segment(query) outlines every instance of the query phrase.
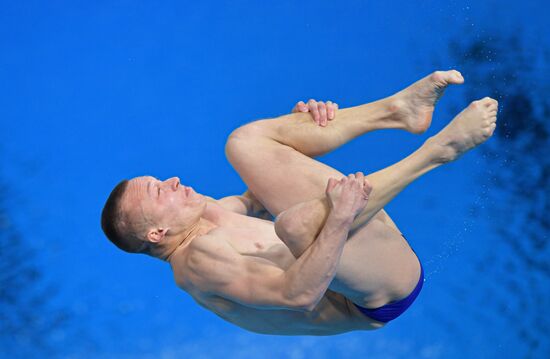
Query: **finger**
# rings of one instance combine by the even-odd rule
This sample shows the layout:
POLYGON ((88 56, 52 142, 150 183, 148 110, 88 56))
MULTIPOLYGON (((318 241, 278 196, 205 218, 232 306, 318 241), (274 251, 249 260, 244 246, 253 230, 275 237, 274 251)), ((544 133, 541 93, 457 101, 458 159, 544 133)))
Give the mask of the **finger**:
POLYGON ((338 182, 337 180, 333 178, 329 178, 327 185, 326 192, 327 193, 333 190, 334 188, 338 182))
POLYGON ((328 121, 327 118, 327 112, 326 105, 323 101, 319 101, 317 105, 320 115, 320 120, 321 126, 326 126, 328 121))
POLYGON ((373 188, 371 184, 366 177, 365 179, 364 177, 364 185, 363 189, 366 194, 367 192, 367 195, 371 195, 369 194, 371 193, 373 188))
POLYGON ((337 112, 339 107, 337 103, 333 103, 332 105, 332 109, 333 115, 331 119, 332 121, 336 116, 336 112, 337 112))
POLYGON ((314 122, 316 122, 319 126, 320 124, 320 115, 317 107, 317 103, 315 100, 311 99, 310 99, 307 104, 312 116, 313 116, 314 122))
POLYGON ((355 176, 359 184, 363 185, 364 179, 364 174, 361 172, 356 172, 355 176))
POLYGON ((332 101, 328 101, 326 102, 327 112, 327 116, 329 121, 333 119, 335 114, 334 106, 333 105, 332 101))
POLYGON ((309 110, 308 106, 302 101, 299 101, 296 106, 298 111, 303 112, 308 112, 309 110))
POLYGON ((369 188, 365 186, 366 181, 365 183, 364 179, 362 183, 361 182, 362 189, 362 193, 363 199, 368 200, 371 192, 369 188))

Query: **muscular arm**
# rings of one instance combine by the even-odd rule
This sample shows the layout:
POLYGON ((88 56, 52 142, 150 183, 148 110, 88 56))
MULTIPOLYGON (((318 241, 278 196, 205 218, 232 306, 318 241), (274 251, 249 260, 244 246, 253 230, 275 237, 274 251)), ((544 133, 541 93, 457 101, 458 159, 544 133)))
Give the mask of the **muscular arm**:
POLYGON ((334 276, 353 218, 339 216, 331 211, 314 244, 309 247, 300 258, 285 271, 266 259, 241 255, 222 238, 203 236, 193 246, 193 251, 189 258, 188 266, 191 270, 193 285, 203 292, 224 297, 247 306, 265 309, 285 309, 303 311, 311 311, 322 298, 334 276))
POLYGON ((221 207, 230 211, 249 216, 269 220, 273 220, 273 216, 268 211, 256 198, 248 189, 246 192, 239 196, 238 195, 232 196, 228 196, 216 201, 221 207))

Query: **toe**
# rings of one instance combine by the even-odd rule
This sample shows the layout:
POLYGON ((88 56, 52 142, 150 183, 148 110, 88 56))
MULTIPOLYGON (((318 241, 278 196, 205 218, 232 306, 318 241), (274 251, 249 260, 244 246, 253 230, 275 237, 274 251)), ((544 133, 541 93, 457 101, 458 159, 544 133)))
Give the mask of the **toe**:
POLYGON ((453 84, 460 83, 460 79, 456 77, 455 71, 454 70, 450 70, 448 71, 437 71, 433 72, 430 76, 430 79, 437 85, 441 87, 447 86, 449 84, 453 84))
POLYGON ((490 128, 490 135, 488 136, 492 136, 496 128, 496 123, 493 123, 490 128))
POLYGON ((437 83, 454 84, 460 84, 464 82, 464 79, 459 71, 455 70, 449 70, 447 71, 435 71, 431 76, 432 80, 437 83))
POLYGON ((486 97, 481 100, 486 107, 498 107, 498 102, 494 99, 490 97, 486 97))
POLYGON ((491 124, 491 126, 489 127, 487 127, 482 130, 482 134, 484 138, 487 138, 491 136, 494 131, 494 129, 491 124))
POLYGON ((442 71, 435 71, 430 75, 430 79, 437 84, 444 84, 448 82, 447 79, 446 72, 442 71))
POLYGON ((452 70, 448 72, 452 73, 451 74, 451 79, 453 80, 453 84, 454 83, 460 84, 464 82, 464 79, 462 75, 459 71, 455 70, 452 70))

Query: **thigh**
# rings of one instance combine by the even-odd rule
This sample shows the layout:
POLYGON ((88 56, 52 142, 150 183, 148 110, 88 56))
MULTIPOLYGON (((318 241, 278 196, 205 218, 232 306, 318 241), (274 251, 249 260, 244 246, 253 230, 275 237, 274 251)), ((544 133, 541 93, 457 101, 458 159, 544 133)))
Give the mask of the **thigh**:
MULTIPOLYGON (((226 155, 229 161, 251 191, 272 215, 277 216, 283 211, 299 203, 318 198, 324 197, 327 182, 330 177, 338 178, 344 176, 341 172, 331 167, 301 153, 289 146, 280 143, 265 137, 256 136, 248 138, 230 138, 226 145, 226 155)), ((380 210, 375 217, 381 220, 389 227, 398 232, 398 228, 384 210, 380 210)))
POLYGON ((330 288, 345 295, 356 304, 368 307, 378 307, 390 301, 402 298, 409 294, 417 284, 420 273, 420 265, 416 256, 405 239, 395 231, 388 230, 386 224, 377 219, 373 219, 366 225, 349 237, 339 262, 336 276, 331 284, 330 288))
POLYGON ((296 204, 324 196, 327 182, 330 177, 340 177, 344 175, 335 169, 305 155, 288 146, 279 143, 271 139, 261 137, 248 139, 229 139, 225 149, 229 161, 247 185, 249 189, 268 210, 274 216, 296 204))

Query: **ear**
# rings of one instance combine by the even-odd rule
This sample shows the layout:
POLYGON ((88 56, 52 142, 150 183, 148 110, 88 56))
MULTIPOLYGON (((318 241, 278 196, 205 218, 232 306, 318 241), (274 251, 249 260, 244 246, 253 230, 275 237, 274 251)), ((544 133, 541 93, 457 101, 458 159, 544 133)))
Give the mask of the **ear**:
POLYGON ((160 228, 156 228, 158 229, 153 229, 148 232, 147 237, 147 238, 150 242, 157 243, 161 242, 165 236, 168 230, 169 229, 160 228))

